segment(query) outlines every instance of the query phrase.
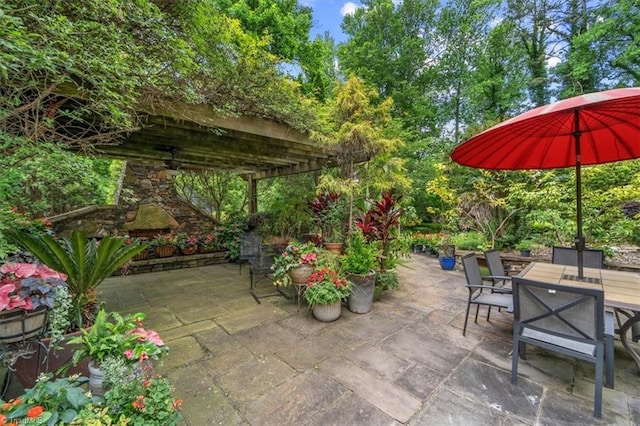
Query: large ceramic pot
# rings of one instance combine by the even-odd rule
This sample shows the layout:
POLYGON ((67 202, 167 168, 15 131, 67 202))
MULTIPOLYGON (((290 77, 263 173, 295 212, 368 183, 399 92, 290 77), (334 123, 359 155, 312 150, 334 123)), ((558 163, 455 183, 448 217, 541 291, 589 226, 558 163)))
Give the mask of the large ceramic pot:
POLYGON ((441 268, 444 270, 453 270, 455 269, 456 261, 455 257, 440 256, 439 259, 441 268))
POLYGON ((313 316, 320 321, 325 322, 331 322, 336 320, 340 317, 341 313, 341 302, 342 301, 338 300, 331 304, 321 305, 317 304, 313 306, 312 311, 313 316))
POLYGON ((346 277, 352 284, 352 289, 348 299, 348 307, 351 312, 361 314, 370 312, 372 308, 375 286, 375 271, 371 271, 368 275, 350 274, 346 277))
POLYGON ((48 312, 46 306, 41 306, 33 310, 15 309, 4 311, 0 314, 0 343, 3 344, 13 343, 30 339, 40 334, 43 330, 46 324, 48 312))

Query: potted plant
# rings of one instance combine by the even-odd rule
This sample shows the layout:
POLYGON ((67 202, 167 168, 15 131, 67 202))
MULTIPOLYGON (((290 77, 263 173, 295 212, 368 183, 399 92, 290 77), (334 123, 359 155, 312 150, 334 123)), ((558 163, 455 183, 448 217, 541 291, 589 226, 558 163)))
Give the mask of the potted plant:
POLYGON ((335 270, 326 266, 318 270, 313 272, 307 281, 304 296, 315 318, 324 322, 328 322, 336 320, 340 317, 342 301, 348 297, 351 291, 351 283, 339 275, 335 270))
POLYGON ((384 193, 379 201, 374 201, 372 207, 365 213, 356 219, 356 225, 363 233, 367 241, 379 241, 381 251, 380 260, 380 270, 386 270, 393 266, 397 254, 392 249, 392 243, 397 238, 399 221, 403 211, 396 205, 402 197, 394 195, 393 191, 388 191, 384 193))
POLYGON ((516 244, 515 248, 519 250, 520 251, 520 255, 524 257, 529 257, 531 253, 531 250, 534 244, 535 243, 531 240, 525 239, 516 244))
POLYGON ((377 263, 378 255, 378 251, 375 245, 366 241, 361 231, 354 229, 345 254, 341 258, 341 263, 343 271, 347 274, 347 279, 352 283, 352 291, 349 296, 348 303, 349 310, 355 313, 366 313, 371 310, 374 295, 375 277, 375 268, 377 263))
POLYGON ((170 234, 162 234, 158 235, 151 240, 149 244, 150 248, 153 250, 157 257, 161 257, 161 258, 174 256, 173 255, 176 249, 175 238, 174 234, 168 233, 170 234))
POLYGON ((273 274, 273 280, 275 285, 285 287, 291 284, 304 285, 306 281, 311 274, 317 262, 318 251, 316 246, 311 242, 304 243, 290 242, 280 254, 274 258, 274 263, 271 267, 273 274))
POLYGON ((182 400, 173 396, 174 389, 168 379, 156 373, 150 364, 146 363, 124 364, 121 359, 114 359, 105 365, 105 380, 109 387, 104 396, 104 404, 108 413, 116 418, 128 419, 130 425, 161 426, 175 426, 180 418, 180 409, 182 400))
POLYGON ((197 240, 198 248, 199 253, 207 253, 219 251, 223 250, 224 247, 222 243, 216 236, 214 233, 207 233, 209 234, 199 236, 197 240))
POLYGON ((46 325, 48 310, 54 308, 56 293, 66 291, 66 276, 51 269, 44 265, 38 265, 30 263, 5 263, 0 269, 0 343, 4 344, 17 342, 32 338, 43 332, 46 325))
POLYGON ((91 359, 89 363, 90 380, 89 385, 93 392, 102 395, 102 384, 103 372, 101 368, 104 362, 110 358, 123 358, 130 362, 142 362, 148 359, 159 360, 167 352, 168 348, 157 333, 143 328, 142 321, 146 316, 142 313, 123 316, 115 312, 107 312, 102 308, 96 316, 94 323, 89 329, 80 329, 80 335, 71 339, 69 343, 79 345, 72 358, 74 364, 87 357, 91 359))
POLYGON ((175 235, 174 239, 174 243, 178 248, 182 255, 191 255, 196 253, 198 249, 198 245, 199 237, 195 236, 189 236, 188 234, 183 232, 175 235))
POLYGON ((138 253, 146 249, 146 244, 132 245, 125 245, 121 238, 106 236, 99 241, 95 239, 89 239, 85 231, 73 231, 70 237, 59 241, 49 235, 44 234, 38 236, 25 233, 15 233, 11 235, 22 248, 28 251, 41 262, 52 269, 66 275, 66 281, 72 301, 70 316, 70 325, 71 331, 78 330, 91 324, 98 310, 98 297, 96 289, 104 280, 111 275, 138 253))
POLYGON ((148 240, 145 238, 132 237, 128 237, 124 239, 124 245, 127 246, 132 245, 136 246, 144 244, 147 246, 145 249, 133 256, 132 260, 136 261, 143 260, 147 258, 149 253, 148 249, 148 240))
MULTIPOLYGON (((100 241, 89 239, 85 231, 73 231, 70 237, 60 241, 49 235, 33 235, 20 232, 12 233, 11 238, 24 249, 29 251, 38 260, 52 269, 66 275, 66 288, 62 295, 56 295, 54 308, 49 317, 47 334, 55 340, 41 340, 47 362, 35 356, 29 359, 20 359, 16 365, 17 376, 25 387, 34 385, 39 364, 46 364, 50 371, 54 371, 71 360, 74 349, 67 345, 59 344, 55 341, 63 343, 64 335, 91 326, 98 311, 99 304, 97 288, 102 282, 129 261, 138 253, 146 249, 146 245, 125 245, 122 238, 104 236, 100 241)), ((74 371, 86 371, 86 366, 74 371)))
POLYGON ((308 204, 314 216, 314 219, 321 232, 321 239, 326 249, 336 254, 340 254, 342 250, 343 245, 345 217, 346 217, 345 206, 341 201, 341 195, 333 192, 319 194, 308 204))
MULTIPOLYGON (((75 376, 53 380, 53 374, 49 373, 40 377, 33 388, 27 389, 23 395, 6 402, 0 400, 0 419, 4 420, 1 424, 13 425, 24 424, 45 424, 49 425, 68 424, 79 421, 100 405, 100 399, 86 394, 85 390, 81 387, 88 379, 84 377, 75 376), (81 415, 82 410, 85 414, 81 415)), ((93 423, 97 424, 112 424, 110 423, 93 423)), ((76 424, 87 424, 81 422, 76 424)))

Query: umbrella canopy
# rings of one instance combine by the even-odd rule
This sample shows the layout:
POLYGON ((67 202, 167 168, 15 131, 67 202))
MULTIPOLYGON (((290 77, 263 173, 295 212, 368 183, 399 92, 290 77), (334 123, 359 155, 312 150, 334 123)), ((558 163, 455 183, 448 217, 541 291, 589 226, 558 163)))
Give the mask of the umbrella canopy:
POLYGON ((454 162, 471 167, 499 170, 547 169, 571 167, 576 168, 577 236, 578 262, 579 278, 583 278, 582 263, 582 251, 585 247, 582 233, 581 182, 581 166, 597 164, 640 158, 640 88, 624 88, 577 96, 534 109, 499 124, 475 136, 458 146, 451 155, 454 162))

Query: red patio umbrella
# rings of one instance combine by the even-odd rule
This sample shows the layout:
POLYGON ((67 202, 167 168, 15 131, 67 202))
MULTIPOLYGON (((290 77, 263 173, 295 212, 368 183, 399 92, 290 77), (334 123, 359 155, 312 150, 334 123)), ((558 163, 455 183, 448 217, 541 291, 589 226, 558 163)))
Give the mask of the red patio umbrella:
POLYGON ((576 177, 577 235, 575 242, 578 253, 578 278, 583 279, 582 251, 585 245, 582 230, 581 165, 591 165, 640 158, 640 88, 623 88, 577 96, 534 109, 501 123, 475 136, 456 147, 450 157, 456 162, 470 167, 499 170, 547 169, 575 167, 576 177))

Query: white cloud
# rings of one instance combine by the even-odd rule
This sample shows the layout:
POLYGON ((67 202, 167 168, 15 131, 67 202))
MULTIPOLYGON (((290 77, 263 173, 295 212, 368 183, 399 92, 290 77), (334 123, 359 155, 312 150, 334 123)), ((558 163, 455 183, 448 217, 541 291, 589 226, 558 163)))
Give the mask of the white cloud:
POLYGON ((308 7, 313 7, 316 1, 317 0, 300 0, 299 2, 301 6, 308 7))
POLYGON ((342 16, 351 15, 353 15, 358 8, 358 7, 355 3, 351 2, 348 2, 344 4, 340 10, 342 16))
POLYGON ((549 56, 547 59, 547 66, 548 68, 552 68, 559 64, 561 62, 561 58, 560 58, 556 56, 549 56))

